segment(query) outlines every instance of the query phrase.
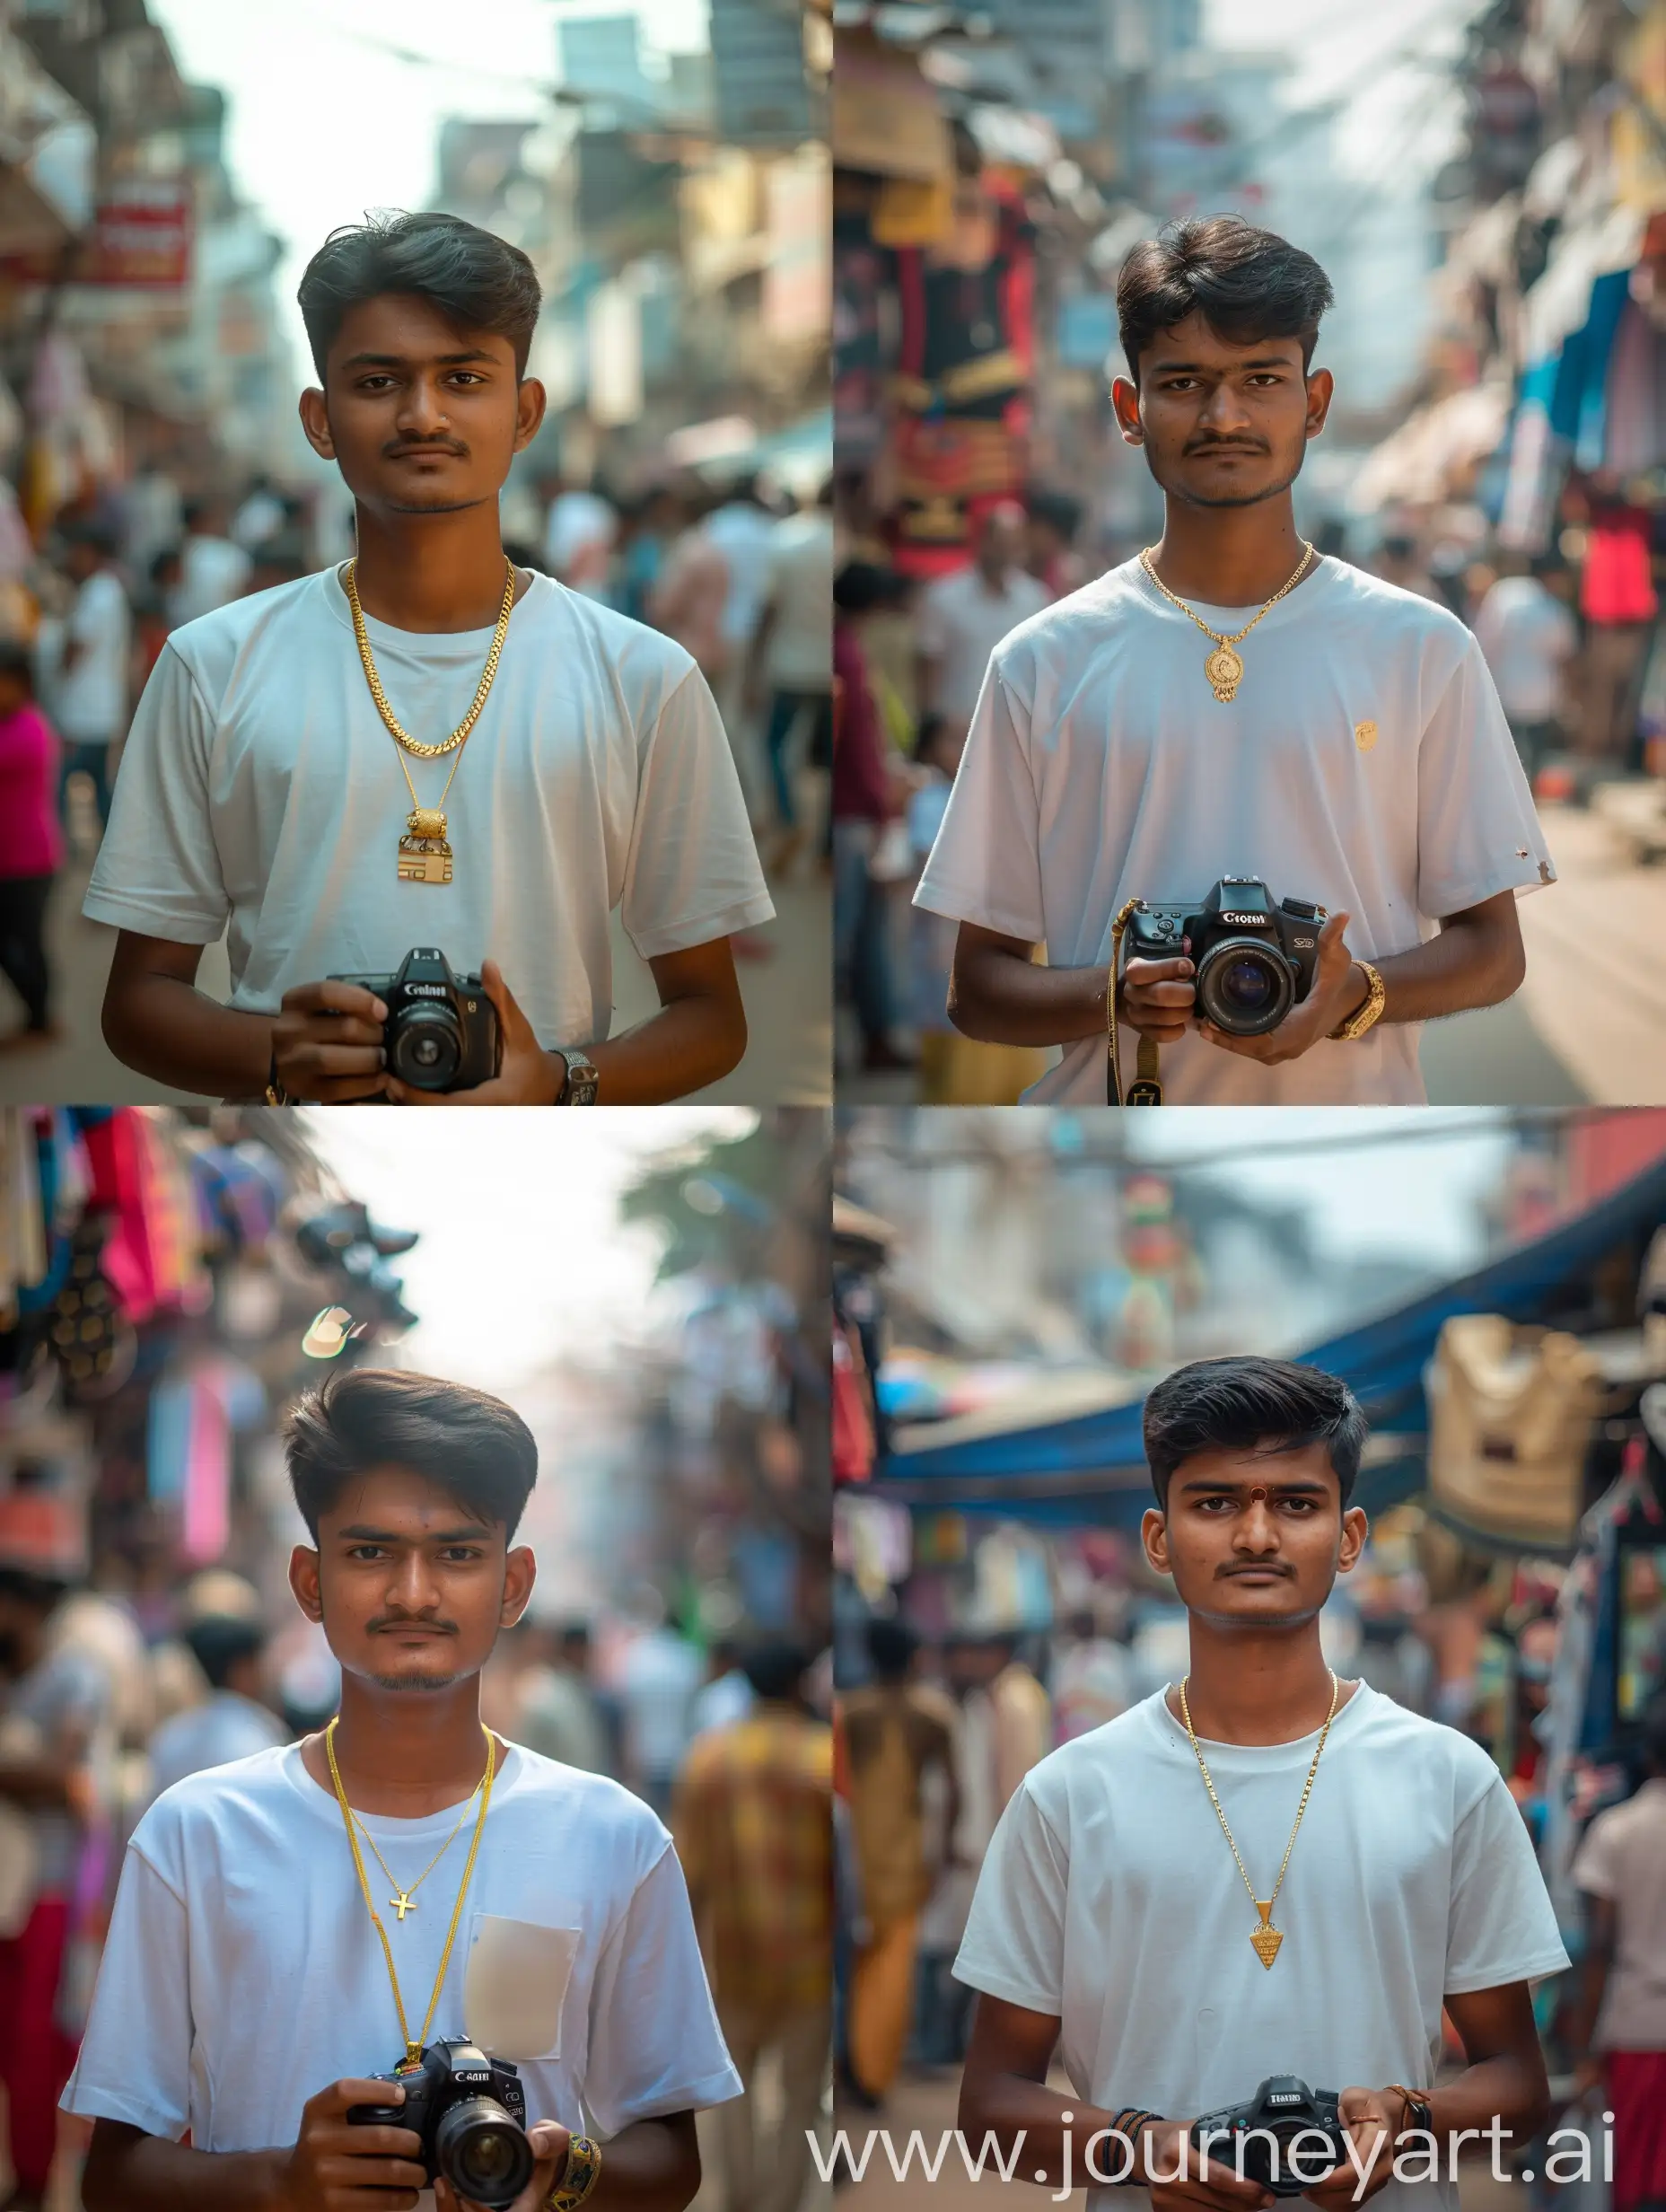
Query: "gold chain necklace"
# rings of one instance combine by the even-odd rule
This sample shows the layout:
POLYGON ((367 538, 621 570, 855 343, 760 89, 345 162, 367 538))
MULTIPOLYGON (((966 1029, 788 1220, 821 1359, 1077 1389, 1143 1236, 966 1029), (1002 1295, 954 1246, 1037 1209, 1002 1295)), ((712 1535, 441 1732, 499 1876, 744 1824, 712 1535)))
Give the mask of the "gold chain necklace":
POLYGON ((437 2007, 490 1803, 495 1760, 495 1741, 482 1723, 487 1742, 487 1765, 482 1785, 482 1803, 438 1971, 420 2035, 411 2040, 391 1951, 384 1925, 374 1908, 358 1843, 355 1821, 341 1782, 333 1747, 333 1738, 339 1715, 332 1718, 325 1734, 327 1757, 366 1907, 381 1943, 406 2052, 405 2066, 417 2064, 437 2007))
POLYGON ((354 1818, 364 1841, 368 1843, 380 1865, 398 1894, 387 1901, 396 1909, 400 1925, 408 1912, 416 1910, 415 1894, 448 1849, 468 1818, 469 1811, 481 1786, 478 1784, 465 1804, 459 1821, 421 1875, 407 1889, 392 1873, 363 1818, 355 1813, 354 1818))
POLYGON ((1271 1897, 1267 1901, 1258 1900, 1216 1793, 1190 1719, 1187 1698, 1188 1675, 1179 1688, 1181 1716, 1206 1789, 1245 1885, 1260 1919, 1250 1939, 1265 1969, 1270 1970, 1284 1939, 1270 1918, 1278 1897, 1298 1832, 1306 1810, 1328 1735, 1337 1708, 1340 1685, 1337 1675, 1331 1672, 1332 1700, 1307 1777, 1295 1819, 1271 1897))
POLYGON ((1153 565, 1150 549, 1143 549, 1138 558, 1154 587, 1214 642, 1215 649, 1206 660, 1205 670, 1218 703, 1231 703, 1245 672, 1241 659, 1232 649, 1281 599, 1299 583, 1317 556, 1313 545, 1303 540, 1303 559, 1289 580, 1241 630, 1230 636, 1214 631, 1188 606, 1159 580, 1153 565))
POLYGON ((406 835, 399 845, 398 880, 447 884, 452 880, 452 853, 446 838, 447 821, 443 805, 460 759, 460 750, 478 721, 494 681, 514 602, 517 582, 514 566, 505 555, 506 579, 503 601, 485 668, 471 706, 457 729, 442 743, 431 745, 416 741, 394 716, 376 669, 355 579, 356 556, 343 570, 342 580, 368 685, 382 721, 397 742, 399 761, 413 802, 406 835), (407 752, 426 759, 457 752, 436 808, 422 808, 403 755, 407 752))

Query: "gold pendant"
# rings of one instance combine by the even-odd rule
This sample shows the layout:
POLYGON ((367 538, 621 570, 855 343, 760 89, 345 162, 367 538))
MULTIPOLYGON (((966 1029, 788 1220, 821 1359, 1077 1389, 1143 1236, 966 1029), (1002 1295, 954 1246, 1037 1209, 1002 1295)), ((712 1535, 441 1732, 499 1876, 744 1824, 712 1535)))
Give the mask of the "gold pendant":
POLYGON ((399 1919, 402 1923, 408 1910, 413 1912, 416 1909, 414 1901, 408 1893, 400 1892, 397 1897, 389 1899, 390 1905, 395 1907, 399 1919))
POLYGON ((1206 672, 1219 703, 1232 702, 1244 672, 1242 661, 1230 646, 1223 642, 1206 660, 1206 672))
POLYGON ((408 816, 408 833, 399 842, 398 880, 443 884, 452 882, 452 851, 446 838, 447 817, 439 809, 416 809, 408 816))
POLYGON ((1271 1969, 1283 1941, 1283 1936, 1271 1923, 1272 1902, 1257 1900, 1257 1909, 1260 1917, 1261 1925, 1252 1935, 1250 1939, 1265 1969, 1271 1969))

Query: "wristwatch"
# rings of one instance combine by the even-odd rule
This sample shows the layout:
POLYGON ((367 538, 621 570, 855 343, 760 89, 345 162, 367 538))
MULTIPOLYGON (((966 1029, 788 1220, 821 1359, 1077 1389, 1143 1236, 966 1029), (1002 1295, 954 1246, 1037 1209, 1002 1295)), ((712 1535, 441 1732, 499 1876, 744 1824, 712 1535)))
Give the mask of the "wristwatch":
POLYGON ((268 1078, 264 1095, 264 1102, 267 1106, 279 1107, 290 1105, 292 1102, 278 1075, 275 1048, 269 1062, 268 1078))
POLYGON ((1355 1041, 1366 1034, 1382 1015, 1386 999, 1386 988, 1379 970, 1371 962, 1356 959, 1354 963, 1365 975, 1369 987, 1367 997, 1358 1011, 1328 1034, 1331 1040, 1355 1041))
POLYGON ((583 1048, 556 1048, 555 1056, 564 1063, 566 1071, 564 1084, 557 1103, 568 1106, 592 1106, 596 1103, 600 1077, 596 1068, 583 1048))

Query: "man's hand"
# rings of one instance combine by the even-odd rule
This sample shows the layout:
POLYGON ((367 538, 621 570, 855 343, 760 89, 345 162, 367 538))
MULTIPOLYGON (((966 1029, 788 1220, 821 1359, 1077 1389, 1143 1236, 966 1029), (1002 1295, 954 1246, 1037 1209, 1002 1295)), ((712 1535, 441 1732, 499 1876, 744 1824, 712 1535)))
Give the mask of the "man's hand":
MULTIPOLYGON (((543 2212, 548 2198, 566 2164, 571 2131, 557 2122, 538 2122, 528 2130, 529 2140, 537 2160, 532 2178, 510 2208, 510 2212, 543 2212)), ((458 2196, 441 2177, 434 2183, 437 2212, 483 2212, 472 2200, 458 2196)))
POLYGON ((383 2082, 346 2077, 318 2093, 304 2104, 299 2137, 281 2172, 279 2200, 284 2212, 412 2212, 426 2182, 419 2137, 413 2129, 389 2126, 350 2126, 345 2115, 354 2105, 402 2102, 404 2089, 383 2082))
POLYGON ((383 1062, 383 1024, 388 1012, 385 1004, 363 987, 337 981, 321 981, 297 986, 285 993, 271 1035, 278 1082, 290 1099, 301 1102, 337 1103, 382 1096, 388 1088, 383 1062))
MULTIPOLYGON (((1304 2197, 1328 2212, 1340 2212, 1377 2194, 1393 2177, 1394 2141, 1406 2126, 1406 2101, 1393 2089, 1373 2090, 1354 2085, 1341 2092, 1337 2113, 1354 2145, 1354 2155, 1303 2190, 1304 2197), (1360 2174, 1367 2176, 1362 2188, 1360 2174)), ((1307 2161, 1301 2161, 1302 2171, 1309 2170, 1307 2161)))
POLYGON ((1216 1047, 1274 1066, 1300 1058, 1358 1010, 1365 997, 1364 979, 1355 972, 1354 960, 1346 944, 1344 933, 1351 916, 1341 910, 1331 915, 1319 935, 1317 969, 1308 998, 1294 1006, 1278 1027, 1259 1036, 1234 1036, 1222 1031, 1205 1019, 1197 1023, 1198 1033, 1216 1047))
POLYGON ((1118 1023, 1159 1044, 1175 1043, 1183 1038, 1193 1021, 1195 965, 1188 957, 1155 961, 1135 958, 1127 961, 1118 992, 1118 1023))
POLYGON ((481 982, 498 1016, 503 1049, 498 1075, 472 1088, 441 1093, 410 1086, 390 1076, 386 1079, 386 1094, 394 1103, 436 1106, 555 1105, 565 1084, 566 1067, 551 1054, 545 1051, 509 990, 497 963, 488 959, 482 963, 481 982))
POLYGON ((1223 2140, 1208 2146, 1206 2179, 1200 2173, 1206 2155, 1189 2141, 1193 2121, 1147 2123, 1141 2130, 1129 2185, 1146 2185, 1154 2212, 1172 2207, 1203 2207, 1209 2212, 1260 2212, 1276 2203, 1272 2192, 1258 2182, 1238 2175, 1230 2146, 1223 2140), (1179 2176, 1175 2180, 1146 2181, 1151 2173, 1179 2176))

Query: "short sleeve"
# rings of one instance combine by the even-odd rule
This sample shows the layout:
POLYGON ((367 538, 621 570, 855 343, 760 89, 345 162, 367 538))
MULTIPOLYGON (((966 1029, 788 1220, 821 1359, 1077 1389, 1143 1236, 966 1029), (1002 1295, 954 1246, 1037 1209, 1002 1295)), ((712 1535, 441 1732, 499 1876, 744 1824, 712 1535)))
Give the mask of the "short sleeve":
POLYGON ((1027 747, 1029 715, 1001 673, 998 659, 987 671, 943 821, 915 893, 914 903, 931 911, 1034 944, 1047 935, 1039 861, 1039 808, 1027 747))
POLYGON ((85 2118, 106 2118, 136 2127, 148 2135, 177 2142, 189 2126, 193 2027, 189 1992, 189 1943, 186 1905, 133 1843, 128 1844, 77 2062, 60 2102, 63 2110, 85 2118))
POLYGON ((692 669, 668 696, 642 750, 636 809, 621 900, 621 920, 639 955, 644 960, 691 947, 769 920, 775 911, 762 873, 729 742, 714 698, 703 677, 692 669))
POLYGON ((1424 730, 1418 754, 1418 909, 1425 917, 1442 920, 1508 890, 1530 890, 1555 881, 1556 873, 1501 702, 1478 642, 1466 634, 1460 658, 1424 730))
POLYGON ((1444 1993, 1455 1996, 1559 1973, 1569 1962, 1524 1821, 1502 1777, 1495 1771, 1474 1806, 1459 1820, 1454 1836, 1444 1993))
POLYGON ((1571 1879, 1574 1888, 1589 1895, 1607 1899, 1618 1898, 1622 1890, 1616 1848, 1617 1838, 1613 1823, 1604 1813, 1592 1822, 1577 1850, 1571 1867, 1571 1879))
POLYGON ((605 2137, 643 2119, 725 2102, 744 2092, 720 2030, 708 1988, 680 1865, 668 1838, 660 1855, 638 1885, 599 1961, 592 1989, 588 2063, 582 2092, 585 2108, 605 2137))
POLYGON ((209 799, 210 712, 183 657, 171 645, 162 650, 137 705, 116 777, 110 816, 83 903, 83 912, 93 921, 179 943, 206 944, 217 939, 231 912, 212 825, 209 799))
POLYGON ((964 1936, 953 1968, 954 1977, 967 1986, 1046 2015, 1062 2016, 1065 1982, 1065 1927, 1069 1856, 1026 1784, 1017 1788, 999 1819, 979 1874, 964 1936))

